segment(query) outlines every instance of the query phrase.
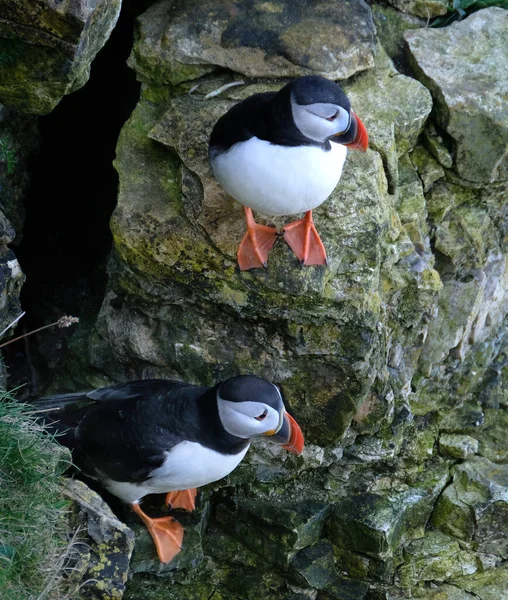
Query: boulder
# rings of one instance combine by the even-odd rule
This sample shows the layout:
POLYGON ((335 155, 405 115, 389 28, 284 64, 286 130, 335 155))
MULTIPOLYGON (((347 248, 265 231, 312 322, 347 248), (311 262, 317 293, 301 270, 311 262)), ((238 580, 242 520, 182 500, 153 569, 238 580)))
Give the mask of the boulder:
POLYGON ((413 541, 404 548, 404 565, 397 571, 397 579, 401 588, 410 588, 427 581, 440 582, 452 580, 465 575, 472 575, 480 569, 480 562, 473 552, 461 549, 457 540, 440 532, 429 532, 424 538, 413 541))
POLYGON ((37 0, 33 2, 22 0, 0 0, 0 102, 19 111, 43 115, 48 113, 56 106, 63 96, 77 90, 85 84, 89 77, 90 66, 97 53, 107 41, 119 15, 122 0, 80 0, 62 3, 55 0, 37 0))
POLYGON ((508 101, 504 92, 508 85, 508 75, 505 66, 508 60, 508 12, 502 8, 492 7, 475 12, 466 19, 440 29, 430 28, 406 31, 404 35, 409 47, 411 61, 418 77, 432 92, 435 104, 434 111, 437 123, 452 140, 454 148, 454 162, 461 179, 482 183, 508 179, 508 101))
POLYGON ((325 0, 310 3, 287 0, 275 0, 253 4, 247 0, 241 0, 230 5, 216 0, 189 0, 185 2, 166 0, 155 4, 139 18, 138 39, 130 63, 142 80, 159 84, 174 84, 194 79, 221 67, 249 77, 292 77, 315 73, 335 79, 345 79, 374 65, 375 30, 370 9, 363 0, 352 0, 346 4, 325 0))
POLYGON ((465 578, 458 578, 453 584, 459 586, 465 590, 473 598, 483 600, 508 600, 508 569, 505 565, 496 569, 492 569, 478 574, 473 577, 465 578))
POLYGON ((98 494, 86 486, 83 482, 73 479, 66 479, 63 484, 63 496, 73 502, 70 514, 71 530, 76 532, 76 547, 78 555, 75 560, 72 577, 79 589, 79 597, 84 599, 103 600, 107 598, 122 599, 129 571, 129 564, 134 546, 134 533, 123 523, 118 520, 109 507, 98 494))
POLYGON ((493 555, 505 560, 508 553, 508 534, 504 525, 508 516, 508 465, 495 464, 482 457, 473 458, 453 468, 453 482, 444 490, 437 503, 432 516, 432 524, 448 534, 465 541, 474 541, 477 550, 485 554, 493 555))
POLYGON ((458 459, 465 459, 477 453, 478 449, 478 440, 468 435, 444 434, 439 437, 439 448, 441 453, 446 456, 458 459))
POLYGON ((420 482, 421 487, 411 487, 395 492, 354 495, 337 503, 333 514, 328 524, 328 537, 337 546, 365 556, 383 560, 393 556, 400 546, 409 540, 423 536, 425 526, 430 516, 435 501, 446 484, 447 472, 441 469, 432 473, 433 477, 420 482))
POLYGON ((264 558, 268 562, 286 569, 291 563, 297 572, 304 570, 303 563, 307 562, 310 550, 307 551, 307 559, 295 557, 298 551, 318 543, 324 523, 329 513, 329 507, 325 502, 308 499, 302 499, 296 502, 274 497, 269 498, 261 496, 255 499, 244 498, 240 495, 236 499, 237 506, 232 506, 230 502, 222 502, 217 505, 215 516, 218 523, 226 532, 242 541, 247 547, 264 558))
MULTIPOLYGON (((235 102, 255 92, 279 89, 281 84, 258 83, 230 89, 217 98, 204 99, 203 95, 225 83, 220 77, 203 84, 200 95, 175 94, 170 97, 155 84, 146 87, 143 97, 120 136, 115 164, 121 180, 119 203, 111 221, 116 252, 110 264, 111 284, 96 325, 97 337, 92 346, 92 362, 114 380, 128 377, 122 365, 128 365, 129 376, 176 376, 209 384, 238 372, 252 371, 279 382, 309 434, 309 441, 335 442, 342 437, 371 385, 374 373, 385 359, 379 341, 378 319, 389 297, 397 303, 402 289, 414 289, 414 300, 405 312, 411 335, 416 339, 423 306, 431 306, 441 285, 431 264, 423 263, 395 214, 393 196, 388 193, 387 174, 396 190, 397 157, 413 145, 430 110, 430 96, 419 83, 393 72, 389 59, 380 53, 381 66, 348 86, 348 93, 372 121, 372 137, 380 152, 351 153, 339 188, 314 216, 329 254, 329 267, 302 269, 284 242, 278 242, 270 255, 269 269, 242 273, 237 270, 235 252, 244 232, 243 208, 223 192, 212 177, 207 160, 207 140, 214 122, 235 102), (121 360, 104 360, 111 352, 121 360), (384 156, 394 167, 385 169, 384 156), (382 266, 383 285, 378 277, 382 266)), ((144 49, 141 38, 134 54, 144 49)), ((258 215, 259 222, 275 221, 258 215)), ((285 221, 274 219, 280 227, 285 221)))
POLYGON ((496 408, 489 408, 485 410, 485 420, 484 425, 478 436, 478 442, 479 446, 478 453, 493 462, 508 463, 508 440, 505 434, 508 426, 508 410, 498 407, 496 408))

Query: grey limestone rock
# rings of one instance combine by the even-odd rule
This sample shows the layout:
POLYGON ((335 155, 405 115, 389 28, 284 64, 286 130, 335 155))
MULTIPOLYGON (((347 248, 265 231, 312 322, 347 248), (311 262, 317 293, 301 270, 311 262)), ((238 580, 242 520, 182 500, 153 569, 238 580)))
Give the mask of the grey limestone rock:
POLYGON ((66 479, 63 485, 63 496, 73 501, 70 518, 73 530, 78 529, 78 539, 79 557, 74 567, 72 578, 81 575, 81 581, 77 582, 79 591, 79 597, 85 599, 104 600, 104 598, 121 599, 124 592, 129 570, 129 564, 134 546, 134 533, 124 523, 120 522, 99 495, 80 481, 72 479, 66 479))
POLYGON ((0 0, 0 102, 19 111, 37 114, 48 114, 64 96, 82 87, 88 79, 91 62, 107 40, 118 18, 122 0, 38 0, 31 2, 24 0, 0 0))
POLYGON ((215 67, 224 67, 248 77, 292 77, 315 73, 334 78, 345 79, 374 65, 375 30, 370 9, 363 0, 352 0, 346 3, 338 3, 328 0, 309 2, 282 0, 254 3, 244 0, 231 4, 213 0, 193 0, 189 1, 165 0, 157 3, 139 18, 139 41, 131 58, 131 64, 145 81, 176 84, 213 71, 215 67))
POLYGON ((435 104, 434 111, 437 122, 453 140, 455 151, 455 165, 460 176, 466 180, 485 183, 508 179, 508 102, 505 91, 508 85, 508 75, 505 66, 508 61, 508 11, 493 6, 474 13, 464 20, 442 29, 422 29, 408 31, 404 34, 408 44, 413 65, 419 78, 432 92, 435 104))

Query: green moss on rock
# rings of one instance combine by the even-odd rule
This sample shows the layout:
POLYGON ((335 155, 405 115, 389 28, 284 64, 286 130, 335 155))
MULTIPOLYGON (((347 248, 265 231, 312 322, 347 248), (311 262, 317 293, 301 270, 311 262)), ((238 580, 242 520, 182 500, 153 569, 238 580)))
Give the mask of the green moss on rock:
POLYGON ((0 102, 24 113, 47 114, 56 106, 63 96, 82 87, 88 79, 91 62, 107 40, 118 18, 121 4, 120 0, 101 0, 92 4, 82 1, 59 6, 49 3, 32 3, 21 0, 15 0, 5 4, 0 42, 0 102))
POLYGON ((471 575, 479 570, 480 563, 473 553, 462 549, 456 540, 439 532, 428 532, 423 539, 412 541, 404 550, 405 564, 397 571, 397 580, 402 588, 411 588, 426 581, 441 582, 448 581, 466 575, 471 575))
POLYGON ((465 459, 477 453, 478 449, 478 440, 467 435, 445 434, 440 436, 439 441, 439 449, 442 454, 449 457, 459 459, 465 459))
POLYGON ((372 11, 379 39, 383 47, 392 60, 398 63, 404 60, 405 48, 405 41, 403 36, 404 30, 420 28, 425 24, 420 18, 401 12, 391 7, 377 4, 372 4, 372 11))
POLYGON ((453 481, 439 498, 432 516, 433 525, 448 534, 466 541, 473 541, 481 552, 505 557, 508 551, 508 539, 506 528, 502 525, 506 520, 508 513, 508 466, 495 464, 482 457, 473 457, 472 459, 453 468, 453 481))
POLYGON ((327 527, 329 538, 335 545, 376 558, 391 557, 399 545, 412 539, 422 537, 424 528, 430 516, 434 502, 446 483, 447 473, 442 471, 434 474, 434 478, 417 488, 409 488, 405 491, 389 494, 364 494, 345 499, 337 504, 327 527))
POLYGON ((148 9, 138 20, 139 24, 137 40, 130 62, 146 81, 174 84, 196 78, 217 68, 222 67, 249 77, 291 77, 317 72, 332 78, 345 78, 372 66, 375 48, 374 27, 370 10, 362 1, 354 0, 343 6, 327 0, 318 5, 306 4, 297 7, 287 0, 275 0, 259 3, 253 7, 248 1, 236 2, 234 13, 218 0, 194 0, 174 7, 170 2, 160 2, 148 9))

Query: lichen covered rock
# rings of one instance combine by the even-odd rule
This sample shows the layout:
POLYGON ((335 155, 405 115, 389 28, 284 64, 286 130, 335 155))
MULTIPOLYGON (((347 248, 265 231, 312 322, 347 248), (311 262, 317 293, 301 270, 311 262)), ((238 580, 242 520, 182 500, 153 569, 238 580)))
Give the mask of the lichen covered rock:
POLYGON ((328 536, 335 545, 360 554, 382 559, 393 556, 401 544, 415 538, 422 537, 435 500, 445 485, 447 476, 447 471, 433 472, 433 478, 421 483, 421 487, 408 487, 402 491, 380 494, 366 494, 348 497, 336 505, 334 513, 328 524, 328 536))
POLYGON ((38 114, 46 114, 56 106, 63 96, 81 88, 88 79, 91 62, 107 40, 118 18, 121 5, 121 0, 79 0, 75 2, 55 2, 51 0, 39 0, 33 3, 22 0, 1 0, 0 5, 2 16, 0 23, 0 102, 19 111, 38 114))
POLYGON ((293 502, 274 497, 251 500, 239 496, 235 499, 237 504, 234 509, 229 503, 221 503, 217 505, 215 518, 225 531, 242 540, 245 545, 268 561, 283 567, 288 567, 298 551, 318 543, 324 523, 329 512, 329 507, 326 503, 304 499, 299 502, 293 502), (252 530, 257 530, 257 535, 251 535, 252 530))
POLYGON ((488 182, 508 179, 508 141, 507 100, 504 92, 508 84, 508 76, 504 66, 508 60, 508 12, 500 8, 492 7, 474 13, 464 20, 442 29, 424 29, 408 31, 404 35, 408 43, 413 65, 419 78, 432 92, 435 103, 435 115, 438 123, 453 140, 455 148, 455 163, 458 173, 463 179, 475 182, 488 182))
POLYGON ((134 534, 128 527, 117 519, 108 506, 97 493, 88 488, 83 482, 67 478, 63 487, 63 496, 73 501, 70 518, 72 531, 77 531, 76 548, 79 548, 79 556, 73 569, 72 578, 79 589, 79 597, 93 600, 118 599, 122 598, 129 571, 129 563, 134 546, 134 534))
POLYGON ((461 549, 457 540, 438 532, 431 532, 421 539, 412 542, 404 549, 405 559, 405 564, 398 570, 397 577, 402 588, 410 588, 427 581, 440 582, 452 580, 467 575, 472 575, 480 569, 480 562, 473 552, 461 549))
POLYGON ((161 84, 168 83, 177 84, 213 71, 218 65, 249 77, 290 77, 318 73, 331 78, 346 78, 374 65, 374 27, 370 10, 363 0, 352 0, 346 4, 338 4, 330 0, 320 0, 312 3, 275 0, 255 4, 242 0, 231 6, 217 0, 175 2, 167 0, 156 4, 139 18, 139 40, 131 59, 131 64, 144 80, 161 84))
MULTIPOLYGON (((226 195, 211 176, 206 155, 207 139, 213 124, 235 101, 256 91, 281 87, 257 84, 226 93, 222 98, 205 101, 184 95, 163 99, 155 107, 150 97, 156 88, 149 88, 120 136, 116 165, 121 177, 120 201, 112 220, 116 256, 110 268, 116 282, 103 305, 97 326, 100 332, 99 347, 103 342, 127 359, 137 354, 154 376, 171 373, 190 380, 212 383, 217 377, 250 370, 280 382, 294 409, 306 405, 301 417, 312 441, 340 440, 372 382, 373 366, 386 360, 379 342, 378 318, 383 315, 382 296, 391 297, 398 290, 412 288, 417 296, 413 312, 407 312, 408 323, 416 324, 422 317, 421 306, 431 306, 440 285, 431 265, 422 263, 411 241, 407 238, 394 211, 394 198, 389 193, 382 161, 378 153, 352 154, 337 192, 315 214, 316 224, 328 249, 329 267, 302 270, 287 246, 280 241, 270 255, 270 269, 239 273, 234 256, 244 228, 241 206, 226 195), (161 293, 167 308, 158 302, 148 312, 133 311, 132 300, 161 293), (155 337, 150 333, 153 319, 160 322, 171 309, 170 329, 162 328, 155 337), (172 309, 186 296, 185 310, 172 309), (380 265, 386 265, 383 284, 379 278, 380 265), (315 399, 309 405, 304 399, 308 393, 315 399)), ((374 137, 379 133, 380 147, 389 152, 383 141, 400 142, 400 153, 414 142, 430 109, 428 93, 407 77, 379 75, 378 81, 385 81, 388 90, 383 103, 377 102, 381 122, 372 128, 374 137), (398 87, 400 97, 423 99, 400 111, 387 107, 398 87), (392 118, 398 123, 394 134, 392 118)), ((108 374, 115 379, 126 378, 119 363, 110 363, 108 374)), ((359 80, 350 94, 360 103, 360 90, 370 89, 359 80)), ((203 91, 218 85, 220 80, 205 87, 203 91)))
POLYGON ((508 553, 508 534, 505 525, 508 514, 508 465, 499 465, 479 456, 453 468, 453 481, 445 490, 439 499, 432 517, 432 523, 444 532, 461 540, 474 541, 478 551, 505 559, 508 553))
MULTIPOLYGON (((255 442, 244 461, 229 477, 202 490, 203 503, 195 515, 186 515, 187 545, 172 565, 158 566, 148 534, 132 522, 139 538, 126 597, 134 599, 181 598, 275 599, 394 600, 409 596, 442 600, 472 600, 476 578, 496 569, 505 553, 504 538, 491 532, 504 516, 504 446, 498 446, 506 406, 503 337, 507 289, 505 188, 502 181, 479 186, 462 177, 450 132, 439 119, 439 101, 419 81, 399 73, 372 33, 370 10, 363 2, 336 3, 262 2, 246 13, 247 2, 157 2, 141 17, 130 63, 143 83, 141 100, 120 134, 115 164, 120 180, 119 201, 111 222, 114 239, 107 292, 95 325, 72 344, 65 379, 71 388, 136 378, 173 377, 208 386, 237 373, 253 373, 277 382, 308 443, 303 456, 295 457, 268 443, 255 442), (239 272, 235 252, 244 232, 243 207, 225 194, 211 175, 207 155, 208 137, 215 121, 237 102, 254 93, 279 90, 288 77, 309 72, 351 78, 343 84, 355 110, 367 126, 371 144, 366 154, 350 152, 339 186, 313 216, 330 258, 328 266, 302 268, 282 239, 270 253, 268 268, 239 272), (358 60, 344 60, 341 19, 347 3, 349 47, 356 48, 358 60), (471 491, 462 480, 473 481, 479 497, 461 498, 471 491), (310 42, 320 44, 306 57, 310 42), (243 85, 223 87, 242 78, 243 85)), ((282 226, 288 219, 256 215, 257 221, 282 226)))
POLYGON ((444 434, 439 437, 439 446, 441 453, 447 456, 458 459, 465 459, 475 454, 478 450, 478 440, 468 435, 444 434))

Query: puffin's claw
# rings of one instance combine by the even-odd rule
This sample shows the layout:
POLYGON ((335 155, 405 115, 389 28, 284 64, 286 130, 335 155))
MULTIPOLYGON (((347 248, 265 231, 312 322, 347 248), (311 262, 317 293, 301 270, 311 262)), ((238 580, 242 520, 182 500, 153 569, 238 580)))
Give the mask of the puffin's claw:
POLYGON ((304 218, 285 225, 283 229, 284 238, 299 260, 302 265, 327 265, 327 260, 326 251, 318 233, 314 225, 312 217, 312 211, 308 211, 304 218))
POLYGON ((167 506, 171 506, 172 509, 176 509, 180 508, 191 512, 195 510, 195 500, 197 492, 196 487, 191 489, 171 492, 166 493, 166 499, 165 501, 167 506))
POLYGON ((157 518, 151 518, 143 512, 138 503, 136 503, 131 505, 132 510, 140 517, 148 530, 154 541, 159 558, 162 563, 168 563, 181 551, 184 532, 183 526, 173 518, 168 516, 157 518))

